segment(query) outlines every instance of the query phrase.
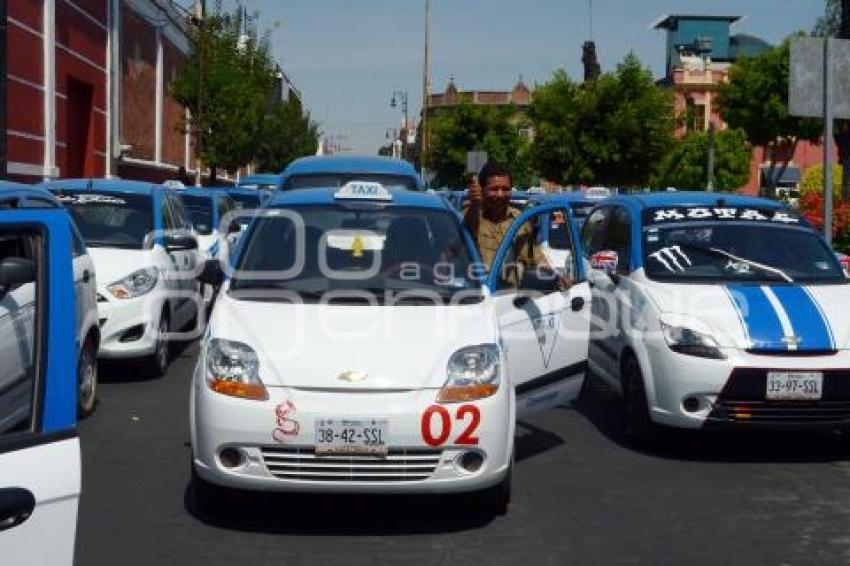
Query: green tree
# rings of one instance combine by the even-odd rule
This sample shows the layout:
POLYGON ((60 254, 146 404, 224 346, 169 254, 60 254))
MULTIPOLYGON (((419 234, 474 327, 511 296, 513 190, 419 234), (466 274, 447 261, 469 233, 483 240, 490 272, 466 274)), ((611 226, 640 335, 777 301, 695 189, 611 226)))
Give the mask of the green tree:
POLYGON ((790 67, 790 41, 785 41, 781 46, 765 52, 757 57, 740 59, 730 69, 728 82, 721 87, 719 101, 722 117, 730 127, 743 130, 751 144, 765 147, 771 162, 767 176, 772 186, 767 187, 766 196, 775 197, 776 181, 781 178, 801 140, 816 142, 821 139, 822 121, 791 116, 788 107, 790 67))
POLYGON ((543 177, 564 184, 597 184, 616 187, 644 186, 648 183, 654 166, 667 152, 673 140, 674 112, 671 92, 655 85, 650 71, 642 65, 634 54, 629 54, 614 72, 601 75, 598 79, 581 84, 572 81, 564 71, 555 72, 551 81, 537 88, 530 113, 535 132, 533 151, 535 164, 543 177))
POLYGON ((513 181, 516 186, 528 186, 531 182, 530 160, 528 156, 528 140, 519 133, 523 122, 514 109, 462 104, 431 119, 429 123, 429 147, 424 159, 426 166, 437 174, 432 184, 436 186, 466 187, 466 175, 467 151, 487 151, 489 159, 504 163, 513 169, 513 181))
POLYGON ((283 171, 288 164, 299 157, 315 154, 318 147, 318 125, 311 120, 309 113, 303 111, 300 103, 295 100, 279 104, 271 111, 265 115, 262 130, 262 136, 256 148, 256 161, 260 170, 267 171, 283 171))
POLYGON ((192 48, 186 63, 170 86, 171 97, 190 110, 190 117, 185 125, 187 129, 201 133, 200 146, 197 150, 202 162, 211 169, 211 183, 215 183, 217 169, 233 170, 252 161, 265 124, 265 117, 270 109, 270 95, 274 82, 274 64, 270 51, 268 38, 259 36, 255 27, 240 6, 231 14, 224 12, 219 1, 213 13, 204 20, 204 25, 189 28, 189 35, 192 48))
MULTIPOLYGON (((672 149, 660 163, 651 183, 655 187, 675 187, 681 189, 694 189, 699 190, 705 188, 707 181, 707 171, 708 133, 696 132, 676 141, 672 149)), ((747 141, 745 133, 739 130, 726 130, 715 133, 715 190, 729 192, 736 190, 745 185, 749 180, 752 151, 747 141)))

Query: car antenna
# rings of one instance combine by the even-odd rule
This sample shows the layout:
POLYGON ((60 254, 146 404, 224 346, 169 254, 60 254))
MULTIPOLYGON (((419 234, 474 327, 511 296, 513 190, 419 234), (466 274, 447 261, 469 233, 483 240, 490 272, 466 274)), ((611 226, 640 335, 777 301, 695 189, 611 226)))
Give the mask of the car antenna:
POLYGON ((93 179, 90 178, 87 183, 87 190, 93 190, 93 179))

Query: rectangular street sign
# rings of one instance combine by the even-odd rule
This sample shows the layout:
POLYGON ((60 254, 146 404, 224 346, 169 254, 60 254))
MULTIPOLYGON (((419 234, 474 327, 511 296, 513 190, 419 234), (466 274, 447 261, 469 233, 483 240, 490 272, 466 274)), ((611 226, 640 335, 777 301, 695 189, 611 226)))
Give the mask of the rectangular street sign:
MULTIPOLYGON (((822 38, 797 38, 792 41, 790 67, 789 110, 791 115, 804 117, 823 118, 824 114, 823 102, 824 98, 824 42, 822 38)), ((832 84, 832 105, 834 119, 850 119, 850 40, 831 39, 830 44, 830 56, 832 84)))

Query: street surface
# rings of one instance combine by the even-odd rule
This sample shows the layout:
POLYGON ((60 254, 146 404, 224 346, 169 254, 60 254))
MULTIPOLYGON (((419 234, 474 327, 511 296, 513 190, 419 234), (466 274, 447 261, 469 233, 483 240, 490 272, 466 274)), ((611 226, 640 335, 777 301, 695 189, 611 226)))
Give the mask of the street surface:
POLYGON ((827 565, 850 563, 850 443, 845 439, 820 435, 715 435, 675 434, 653 453, 639 453, 621 444, 617 407, 608 392, 598 390, 569 408, 558 408, 520 426, 513 503, 507 516, 494 518, 475 513, 464 497, 325 497, 258 494, 244 497, 212 517, 197 517, 188 498, 189 472, 188 389, 198 347, 193 343, 178 353, 166 378, 148 381, 135 378, 124 367, 103 368, 99 410, 80 426, 83 452, 83 487, 76 553, 77 565, 319 565, 438 564, 527 565, 602 564, 680 564, 827 565))

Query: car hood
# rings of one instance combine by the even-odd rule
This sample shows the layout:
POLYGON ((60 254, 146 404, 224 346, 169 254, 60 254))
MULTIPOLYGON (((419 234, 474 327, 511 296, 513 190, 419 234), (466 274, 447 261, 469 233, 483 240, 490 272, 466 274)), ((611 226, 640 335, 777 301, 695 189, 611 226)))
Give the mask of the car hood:
POLYGON ((850 285, 791 285, 781 284, 761 285, 723 284, 705 285, 652 283, 647 289, 647 293, 662 313, 694 318, 706 324, 722 347, 759 350, 768 353, 789 351, 816 352, 850 348, 850 326, 846 319, 846 309, 850 301, 850 285))
POLYGON ((109 285, 127 276, 141 268, 153 266, 150 250, 143 250, 97 247, 88 247, 87 249, 95 268, 97 281, 99 286, 109 285))
POLYGON ((293 304, 277 302, 238 300, 222 292, 211 317, 209 336, 244 342, 255 350, 259 359, 261 379, 268 386, 284 386, 305 388, 355 390, 441 388, 446 380, 445 368, 451 354, 461 347, 496 342, 493 311, 487 303, 459 306, 376 306, 293 304))

